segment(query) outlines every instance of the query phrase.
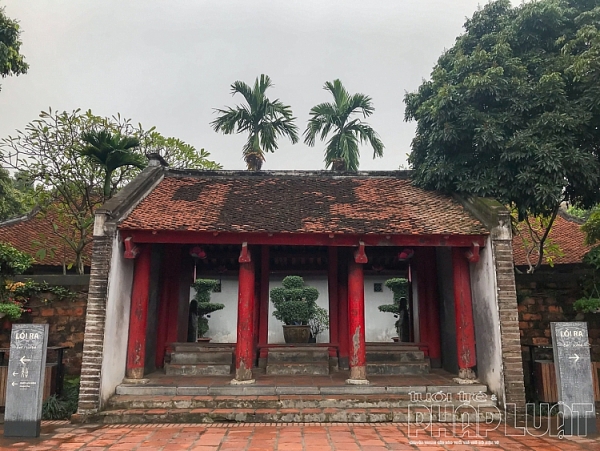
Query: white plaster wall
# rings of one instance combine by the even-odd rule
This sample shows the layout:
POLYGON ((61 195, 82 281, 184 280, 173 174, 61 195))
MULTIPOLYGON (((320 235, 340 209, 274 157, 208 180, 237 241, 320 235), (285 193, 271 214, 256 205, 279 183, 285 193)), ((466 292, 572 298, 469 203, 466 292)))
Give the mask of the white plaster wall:
POLYGON ((383 285, 386 280, 396 276, 373 276, 367 275, 365 278, 365 340, 368 342, 391 342, 393 337, 397 336, 394 324, 397 320, 392 313, 386 313, 378 311, 378 306, 384 304, 393 304, 393 292, 388 288, 383 285), (383 292, 374 292, 374 283, 381 283, 383 286, 383 292))
POLYGON ((496 395, 501 402, 504 398, 504 377, 502 371, 502 358, 501 337, 495 268, 491 246, 491 240, 488 239, 485 247, 481 250, 479 262, 470 264, 473 315, 475 330, 477 361, 477 371, 479 380, 487 385, 490 391, 496 395))
POLYGON ((125 376, 127 352, 129 323, 134 260, 123 258, 124 251, 119 233, 117 233, 113 245, 109 276, 104 339, 104 351, 101 372, 100 402, 102 406, 114 393, 116 388, 122 381, 125 376))
MULTIPOLYGON (((211 338, 213 343, 235 343, 237 340, 237 319, 238 297, 238 279, 237 275, 228 276, 221 277, 221 292, 217 293, 211 293, 211 302, 220 303, 225 305, 224 309, 214 312, 210 315, 209 322, 209 330, 206 335, 211 338)), ((213 276, 208 276, 198 273, 195 278, 216 278, 213 276)), ((195 290, 190 287, 190 301, 195 295, 195 290)))
MULTIPOLYGON (((365 325, 366 341, 374 342, 378 341, 391 342, 393 337, 397 335, 394 326, 396 320, 392 314, 379 312, 378 305, 393 303, 393 292, 383 285, 383 293, 374 293, 374 284, 379 283, 383 284, 390 276, 365 276, 365 325)), ((209 331, 207 335, 212 338, 212 343, 227 343, 236 342, 237 321, 238 283, 237 275, 221 277, 221 293, 211 293, 211 302, 224 303, 225 309, 212 313, 209 322, 209 331)), ((319 292, 318 305, 329 312, 328 283, 326 275, 307 275, 303 277, 306 284, 316 288, 319 292)), ((284 343, 282 323, 273 316, 274 306, 269 301, 268 334, 268 342, 274 344, 284 343)), ((280 286, 285 275, 274 274, 270 276, 269 290, 280 286)), ((320 334, 317 338, 318 343, 329 343, 329 329, 320 334)), ((198 273, 196 278, 212 278, 198 273)), ((193 289, 190 289, 190 301, 195 294, 193 289)))

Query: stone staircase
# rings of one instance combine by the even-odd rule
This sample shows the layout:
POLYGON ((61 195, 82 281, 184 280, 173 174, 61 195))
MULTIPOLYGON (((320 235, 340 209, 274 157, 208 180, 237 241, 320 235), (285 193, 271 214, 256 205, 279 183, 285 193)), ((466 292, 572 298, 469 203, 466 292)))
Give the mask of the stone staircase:
POLYGON ((90 422, 108 424, 127 423, 203 423, 226 422, 361 422, 437 422, 448 423, 469 421, 493 423, 501 421, 502 415, 493 398, 486 394, 487 386, 477 384, 466 386, 423 386, 419 387, 349 386, 318 387, 308 386, 289 386, 285 387, 261 386, 158 387, 154 386, 118 386, 116 395, 109 399, 104 411, 86 419, 90 422))
POLYGON ((173 343, 166 357, 164 366, 166 375, 172 376, 177 375, 188 376, 209 375, 228 375, 232 373, 234 360, 234 345, 222 344, 182 343, 173 343))
POLYGON ((418 346, 409 344, 383 343, 367 343, 366 348, 367 374, 376 375, 421 375, 430 373, 430 364, 428 359, 424 355, 423 351, 419 350, 418 346))
POLYGON ((271 348, 268 352, 266 371, 266 375, 328 375, 330 365, 328 348, 312 346, 313 347, 304 346, 302 347, 289 347, 271 348))

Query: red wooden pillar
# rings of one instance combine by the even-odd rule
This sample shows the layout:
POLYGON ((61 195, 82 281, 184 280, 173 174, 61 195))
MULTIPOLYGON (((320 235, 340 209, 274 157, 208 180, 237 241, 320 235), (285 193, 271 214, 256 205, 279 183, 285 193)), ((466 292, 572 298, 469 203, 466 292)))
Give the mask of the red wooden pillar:
POLYGON ((243 243, 239 261, 240 265, 239 274, 238 309, 236 356, 235 360, 236 374, 233 383, 250 383, 254 381, 252 377, 253 355, 254 345, 253 347, 254 323, 253 314, 255 299, 255 283, 254 264, 251 259, 251 256, 246 243, 243 243))
POLYGON ((349 369, 349 342, 350 342, 348 334, 348 282, 347 265, 345 261, 342 261, 339 267, 338 276, 338 327, 339 349, 339 360, 338 364, 340 369, 349 369))
POLYGON ((329 307, 329 327, 330 335, 329 342, 333 344, 339 344, 338 329, 338 260, 337 247, 330 246, 328 249, 328 285, 329 307))
POLYGON ((432 367, 439 368, 441 365, 441 338, 439 310, 439 301, 437 289, 437 277, 436 254, 435 248, 431 247, 422 247, 415 250, 415 260, 417 275, 418 302, 420 337, 420 342, 427 344, 428 348, 428 354, 432 367))
POLYGON ((459 373, 459 378, 471 379, 475 378, 474 368, 476 364, 475 335, 473 320, 469 263, 462 248, 452 248, 453 277, 455 308, 456 332, 459 373))
POLYGON ((349 261, 348 280, 348 325, 350 340, 350 353, 349 357, 350 377, 346 382, 353 384, 361 384, 368 383, 366 376, 365 322, 364 311, 364 273, 362 263, 366 263, 366 256, 364 253, 364 247, 362 244, 355 256, 354 261, 349 261))
MULTIPOLYGON (((260 290, 259 324, 259 345, 263 346, 268 344, 268 333, 269 311, 269 273, 270 269, 269 264, 269 246, 264 244, 261 248, 261 253, 260 290)), ((261 347, 260 358, 266 359, 267 355, 267 347, 261 347)))
POLYGON ((146 335, 148 312, 148 306, 150 286, 151 261, 152 249, 151 245, 147 244, 143 245, 139 244, 140 252, 135 261, 134 268, 129 329, 128 349, 127 356, 126 377, 133 379, 142 379, 144 375, 145 356, 146 348, 146 335))
POLYGON ((164 282, 163 293, 168 306, 167 317, 167 344, 177 342, 178 338, 179 306, 181 270, 182 270, 181 260, 182 260, 182 245, 166 245, 164 258, 165 264, 165 270, 166 276, 164 282))

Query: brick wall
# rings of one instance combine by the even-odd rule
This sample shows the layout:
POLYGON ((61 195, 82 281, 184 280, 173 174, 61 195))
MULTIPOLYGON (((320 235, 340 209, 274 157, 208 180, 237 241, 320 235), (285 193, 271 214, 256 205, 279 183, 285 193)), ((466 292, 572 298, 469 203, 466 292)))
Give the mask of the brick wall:
MULTIPOLYGON (((85 323, 85 317, 87 298, 87 287, 75 286, 66 286, 78 295, 72 300, 58 300, 51 294, 35 295, 26 306, 32 309, 32 313, 24 313, 20 319, 14 323, 26 323, 49 324, 49 333, 48 346, 64 346, 68 348, 64 352, 63 360, 66 375, 79 376, 81 369, 85 323)), ((10 344, 10 323, 4 321, 0 333, 0 347, 8 348, 10 344)), ((48 353, 48 361, 54 361, 55 355, 48 353)))
MULTIPOLYGON (((600 361, 600 314, 593 314, 577 315, 573 308, 573 303, 582 296, 579 284, 579 280, 582 274, 582 269, 575 266, 568 266, 563 268, 547 269, 531 274, 521 274, 516 277, 518 299, 519 325, 523 355, 524 359, 527 363, 530 359, 528 345, 547 346, 551 345, 550 323, 557 321, 587 321, 593 361, 600 361)), ((536 348, 536 359, 551 358, 552 349, 536 348)))

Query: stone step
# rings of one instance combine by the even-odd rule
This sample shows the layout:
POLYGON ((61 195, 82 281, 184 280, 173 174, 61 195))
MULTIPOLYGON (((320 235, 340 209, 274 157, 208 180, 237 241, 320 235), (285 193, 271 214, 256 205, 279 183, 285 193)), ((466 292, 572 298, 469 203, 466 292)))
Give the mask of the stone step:
POLYGON ((367 375, 417 375, 428 374, 430 371, 430 366, 429 361, 421 361, 423 362, 401 363, 367 363, 367 375))
POLYGON ((253 422, 276 422, 280 423, 301 422, 353 422, 357 423, 376 422, 417 422, 425 425, 430 422, 455 423, 498 422, 499 425, 503 418, 500 410, 494 407, 482 407, 477 409, 459 407, 441 412, 437 409, 431 409, 424 407, 408 408, 363 408, 343 409, 332 407, 331 408, 281 409, 226 408, 222 409, 201 408, 189 409, 129 409, 102 411, 85 419, 90 422, 107 424, 178 423, 253 422))
POLYGON ((473 398, 469 398, 456 394, 436 394, 428 396, 421 396, 413 394, 407 395, 362 395, 296 396, 290 395, 258 397, 254 396, 150 396, 116 395, 110 398, 107 404, 106 410, 148 409, 195 409, 199 408, 220 409, 275 409, 342 408, 347 409, 362 408, 366 409, 375 408, 388 408, 392 409, 422 406, 430 407, 438 405, 454 409, 461 406, 484 407, 493 407, 497 404, 489 395, 483 394, 473 398))
POLYGON ((231 350, 223 351, 207 351, 203 350, 199 351, 193 350, 195 351, 178 351, 171 353, 170 364, 195 364, 199 363, 210 364, 232 364, 234 360, 233 354, 231 350))
POLYGON ((268 352, 268 363, 285 363, 283 362, 298 363, 327 362, 329 361, 329 350, 325 348, 312 347, 314 348, 290 348, 270 349, 268 352))
POLYGON ((235 343, 231 344, 227 343, 172 343, 169 347, 173 352, 212 352, 226 351, 233 352, 235 349, 235 343))
POLYGON ((169 376, 179 375, 184 376, 211 375, 217 376, 218 375, 229 375, 232 371, 232 367, 231 363, 227 364, 181 364, 165 363, 165 374, 169 376))
POLYGON ((364 396, 379 395, 383 396, 410 395, 425 399, 439 393, 450 394, 464 393, 473 396, 487 392, 487 386, 482 384, 458 385, 418 385, 396 386, 374 385, 337 385, 333 386, 295 385, 223 385, 204 386, 195 384, 177 386, 172 384, 160 385, 149 384, 145 385, 131 384, 122 384, 116 387, 116 395, 151 396, 281 396, 287 395, 302 396, 320 395, 329 397, 344 396, 364 396))
POLYGON ((411 343, 404 343, 400 344, 396 343, 366 343, 365 348, 367 351, 374 350, 381 350, 386 351, 384 350, 407 351, 418 351, 420 350, 419 346, 411 343))
POLYGON ((266 375, 329 375, 329 361, 314 362, 308 363, 287 362, 281 363, 273 363, 269 360, 266 367, 266 375))
POLYGON ((368 363, 375 362, 386 362, 390 363, 397 362, 412 362, 423 361, 425 357, 423 351, 416 350, 408 351, 384 350, 374 350, 376 351, 366 350, 366 359, 368 363))

